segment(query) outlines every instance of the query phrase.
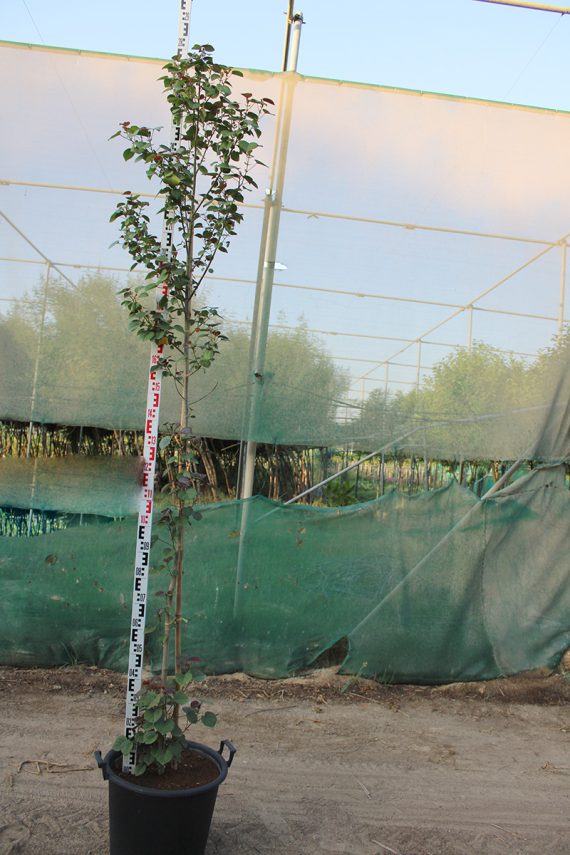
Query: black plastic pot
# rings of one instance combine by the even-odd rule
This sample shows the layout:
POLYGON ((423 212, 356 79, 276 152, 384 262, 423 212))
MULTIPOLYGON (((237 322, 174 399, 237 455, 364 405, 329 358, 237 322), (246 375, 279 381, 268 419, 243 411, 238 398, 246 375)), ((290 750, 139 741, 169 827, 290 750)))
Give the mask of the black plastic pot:
POLYGON ((97 763, 109 785, 110 855, 203 855, 206 845, 219 785, 224 781, 236 751, 231 742, 223 740, 218 751, 202 744, 186 741, 186 747, 206 755, 218 766, 219 774, 215 780, 205 785, 191 789, 167 790, 145 787, 122 778, 113 768, 121 754, 111 750, 103 759, 100 751, 95 752, 97 763), (229 754, 227 761, 222 756, 225 747, 229 754))

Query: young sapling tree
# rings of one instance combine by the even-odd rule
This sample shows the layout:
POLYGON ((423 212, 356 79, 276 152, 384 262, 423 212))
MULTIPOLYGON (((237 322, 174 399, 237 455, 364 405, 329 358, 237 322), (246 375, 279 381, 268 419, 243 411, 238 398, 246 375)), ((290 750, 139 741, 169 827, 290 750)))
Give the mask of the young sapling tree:
MULTIPOLYGON (((171 236, 167 251, 153 229, 150 202, 128 191, 110 218, 119 223, 120 243, 133 259, 132 269, 143 267, 147 272, 144 282, 122 289, 123 304, 130 315, 130 329, 140 337, 161 346, 161 355, 153 369, 172 379, 180 397, 180 420, 160 436, 159 452, 167 503, 162 507, 158 523, 168 536, 161 563, 171 576, 161 612, 163 633, 161 678, 139 699, 140 721, 134 740, 138 750, 135 774, 142 774, 150 764, 160 771, 178 758, 181 749, 180 706, 185 710, 187 724, 201 719, 205 725, 216 723, 212 713, 200 715, 195 705, 183 706, 188 701, 186 690, 193 677, 186 670, 182 655, 184 538, 189 524, 201 517, 195 506, 199 488, 193 437, 190 422, 192 414, 191 377, 209 368, 225 338, 217 308, 205 306, 197 297, 218 253, 225 253, 243 218, 242 205, 247 191, 257 187, 252 171, 261 162, 256 158, 263 116, 269 112, 272 102, 266 98, 259 99, 246 92, 235 98, 231 82, 242 73, 214 62, 211 45, 195 46, 188 56, 176 56, 164 66, 163 86, 177 132, 173 142, 159 142, 159 129, 122 122, 115 136, 127 141, 123 159, 144 162, 148 179, 159 182, 159 211, 171 236), (174 674, 169 676, 171 629, 174 633, 174 674)), ((132 741, 120 736, 114 747, 124 753, 132 751, 132 741)))

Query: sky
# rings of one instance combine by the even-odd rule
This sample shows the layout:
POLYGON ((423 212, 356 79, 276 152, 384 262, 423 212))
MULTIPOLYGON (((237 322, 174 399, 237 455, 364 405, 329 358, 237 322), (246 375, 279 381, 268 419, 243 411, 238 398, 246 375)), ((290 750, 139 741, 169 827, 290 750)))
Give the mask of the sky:
MULTIPOLYGON (((570 16, 498 5, 477 0, 353 0, 349 5, 337 0, 300 0, 296 11, 303 13, 306 23, 303 29, 298 71, 306 75, 387 85, 570 110, 569 68, 570 16)), ((5 40, 19 41, 143 56, 166 57, 174 53, 179 0, 98 0, 93 5, 69 0, 2 0, 0 7, 0 32, 5 40)), ((193 0, 191 23, 191 43, 213 43, 218 60, 239 67, 280 70, 287 0, 193 0)))

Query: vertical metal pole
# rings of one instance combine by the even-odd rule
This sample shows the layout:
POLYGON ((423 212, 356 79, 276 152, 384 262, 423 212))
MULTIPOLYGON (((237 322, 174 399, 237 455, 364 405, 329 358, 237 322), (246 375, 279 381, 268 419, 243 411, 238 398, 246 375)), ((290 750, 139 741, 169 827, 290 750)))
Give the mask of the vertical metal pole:
MULTIPOLYGON (((240 498, 249 500, 253 493, 257 443, 251 437, 255 435, 260 412, 264 377, 265 358, 275 270, 277 245, 284 187, 294 91, 296 82, 295 75, 298 57, 300 34, 303 19, 301 15, 295 15, 286 23, 290 32, 286 39, 286 49, 290 51, 284 58, 287 72, 294 73, 283 78, 279 109, 270 188, 266 189, 264 219, 260 249, 250 349, 250 378, 253 385, 247 406, 249 411, 246 415, 248 440, 246 444, 240 498)), ((249 517, 250 503, 246 501, 242 508, 233 610, 234 618, 239 613, 245 563, 246 537, 249 517)))
POLYGON ((287 20, 285 34, 284 47, 282 63, 282 71, 286 71, 288 63, 290 39, 291 35, 291 25, 293 18, 294 0, 289 0, 287 16, 287 20))
POLYGON ((567 244, 565 238, 561 243, 562 252, 561 257, 560 285, 559 296, 559 304, 558 325, 557 336, 559 343, 562 337, 564 324, 565 298, 566 279, 567 255, 567 244))
POLYGON ((34 365, 34 371, 32 379, 32 385, 30 403, 30 421, 28 431, 28 436, 26 458, 29 459, 31 451, 31 438, 33 427, 39 370, 42 343, 43 339, 47 309, 47 302, 50 279, 51 266, 51 262, 46 262, 46 271, 44 279, 44 286, 40 321, 40 325, 38 333, 38 341, 34 365))
POLYGON ((421 356, 422 344, 421 339, 418 339, 417 344, 417 361, 416 384, 416 392, 419 392, 420 385, 421 365, 421 356))
POLYGON ((472 345, 473 323, 473 305, 471 304, 468 308, 468 352, 470 353, 472 350, 472 345))
MULTIPOLYGON (((275 145, 273 170, 275 174, 274 187, 267 188, 265 199, 266 216, 263 229, 257 280, 250 354, 250 375, 253 385, 249 406, 247 440, 240 497, 245 499, 252 497, 257 443, 250 438, 256 430, 263 388, 265 358, 275 270, 277 246, 290 131, 295 80, 289 77, 285 82, 285 97, 281 98, 278 134, 275 145)), ((300 30, 303 20, 301 15, 293 17, 290 53, 287 70, 295 73, 298 56, 300 30)))
MULTIPOLYGON (((80 455, 83 439, 83 425, 81 425, 80 428, 79 432, 78 447, 78 452, 80 455)), ((80 513, 79 521, 79 525, 82 526, 83 524, 83 513, 80 513)))
POLYGON ((385 364, 384 393, 384 406, 386 407, 388 396, 389 369, 389 364, 387 361, 385 364))
POLYGON ((304 21, 302 14, 294 14, 291 20, 291 28, 290 49, 286 65, 286 71, 291 71, 296 72, 297 68, 299 51, 300 46, 301 28, 304 21))
MULTIPOLYGON (((46 263, 46 271, 44 279, 44 286, 40 322, 32 382, 30 405, 30 420, 28 428, 26 459, 29 460, 31 453, 31 448, 37 393, 39 370, 47 309, 48 294, 50 281, 51 264, 48 260, 46 263)), ((31 536, 31 532, 33 513, 33 505, 37 483, 37 472, 38 458, 36 454, 34 461, 30 494, 30 505, 28 517, 27 532, 27 536, 31 536)))
MULTIPOLYGON (((272 188, 278 164, 280 143, 282 135, 286 86, 286 80, 282 77, 276 119, 275 136, 270 170, 269 185, 265 192, 263 217, 261 230, 256 282, 249 353, 248 377, 253 378, 251 365, 254 365, 260 328, 260 306, 265 295, 261 287, 264 274, 269 225, 273 198, 272 188)), ((236 488, 236 499, 252 496, 257 443, 250 440, 245 442, 242 437, 240 444, 236 488), (250 461, 247 467, 247 476, 245 471, 246 461, 250 461)), ((286 72, 287 68, 294 0, 290 0, 287 16, 282 71, 286 72)), ((250 392, 245 403, 242 433, 251 436, 248 421, 252 416, 252 396, 250 392)))
POLYGON ((358 500, 358 490, 360 478, 360 466, 356 466, 356 471, 355 488, 354 487, 355 494, 355 499, 358 500))

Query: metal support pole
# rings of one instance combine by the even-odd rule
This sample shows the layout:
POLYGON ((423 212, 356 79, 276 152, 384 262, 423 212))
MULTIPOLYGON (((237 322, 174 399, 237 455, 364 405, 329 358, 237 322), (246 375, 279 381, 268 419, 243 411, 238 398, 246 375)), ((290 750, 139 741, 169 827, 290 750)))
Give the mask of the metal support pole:
MULTIPOLYGON (((81 425, 80 428, 79 432, 78 447, 78 454, 81 454, 81 450, 83 439, 83 425, 81 425)), ((83 513, 80 513, 79 524, 81 527, 83 524, 83 513)))
MULTIPOLYGON (((0 215, 23 240, 47 263, 57 272, 60 277, 69 283, 72 287, 76 287, 75 283, 66 275, 58 264, 50 260, 27 236, 27 235, 12 222, 3 211, 0 211, 0 215)), ((71 267, 76 265, 67 265, 71 267)))
POLYGON ((294 14, 291 20, 291 29, 290 50, 286 65, 286 71, 297 71, 298 58, 300 45, 301 29, 303 22, 303 18, 302 14, 294 14))
POLYGON ((51 264, 48 260, 46 263, 46 271, 44 279, 44 284, 42 304, 40 319, 40 325, 38 333, 38 340, 34 365, 30 403, 30 420, 28 432, 28 440, 26 458, 30 458, 31 448, 31 434, 34 420, 37 389, 42 344, 45 326, 49 285, 50 281, 51 264))
POLYGON ((360 477, 360 467, 356 467, 356 475, 354 491, 355 498, 358 502, 358 492, 360 477))
POLYGON ((570 14, 570 7, 560 7, 548 4, 528 2, 524 0, 478 0, 478 2, 484 2, 496 5, 502 5, 538 11, 552 12, 562 15, 570 14))
POLYGON ((289 51, 291 32, 291 25, 293 18, 294 0, 289 0, 287 16, 287 20, 285 34, 284 47, 282 65, 282 71, 286 71, 288 63, 289 51))
MULTIPOLYGON (((302 15, 288 16, 284 61, 286 69, 283 78, 278 110, 276 136, 274 147, 270 188, 266 189, 264 217, 262 229, 250 347, 250 365, 249 378, 253 384, 247 405, 246 420, 248 440, 245 449, 245 461, 243 465, 240 498, 249 500, 253 493, 257 443, 252 438, 256 434, 261 407, 264 377, 265 361, 275 268, 278 236, 283 196, 296 74, 301 28, 303 21, 302 15)), ((239 547, 237 561, 233 614, 235 618, 239 612, 245 566, 246 540, 251 503, 246 501, 242 507, 239 547)))
MULTIPOLYGON (((276 254, 290 131, 295 80, 291 77, 283 80, 283 87, 280 100, 277 131, 272 168, 274 175, 274 186, 266 189, 264 220, 262 231, 250 349, 250 377, 254 383, 249 403, 247 441, 240 494, 240 498, 252 497, 257 443, 251 439, 255 432, 259 415, 263 386, 265 360, 276 260, 276 254)), ((295 72, 298 58, 300 31, 303 20, 301 15, 296 15, 287 23, 291 31, 289 54, 287 58, 287 71, 295 72)))
POLYGON ((420 384, 421 368, 421 356, 422 344, 421 339, 417 339, 417 360, 416 383, 416 393, 419 393, 420 384))
POLYGON ((565 298, 567 259, 567 243, 565 239, 561 243, 561 247, 562 251, 561 256, 560 286, 559 295, 559 304, 558 323, 557 338, 560 343, 562 337, 564 324, 565 298))
MULTIPOLYGON (((41 353, 47 310, 48 293, 50 281, 51 263, 46 260, 46 266, 40 322, 32 382, 30 402, 30 420, 28 428, 26 459, 29 460, 31 453, 31 446, 34 420, 41 353)), ((37 472, 38 456, 35 455, 30 493, 30 505, 28 517, 27 536, 30 536, 31 532, 33 513, 33 505, 35 496, 37 480, 37 472)))

